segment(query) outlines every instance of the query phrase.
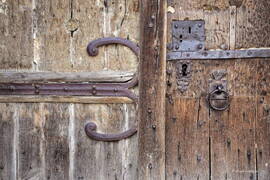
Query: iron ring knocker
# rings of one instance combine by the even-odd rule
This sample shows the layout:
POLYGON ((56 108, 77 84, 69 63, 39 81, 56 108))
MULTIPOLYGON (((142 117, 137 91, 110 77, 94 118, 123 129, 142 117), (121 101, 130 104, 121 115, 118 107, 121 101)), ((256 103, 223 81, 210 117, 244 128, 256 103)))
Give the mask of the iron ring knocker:
MULTIPOLYGON (((88 44, 87 49, 89 56, 97 56, 98 54, 98 47, 105 45, 114 44, 120 44, 125 46, 131 49, 137 57, 139 54, 139 47, 134 43, 126 39, 114 37, 109 37, 107 38, 100 38, 92 41, 88 44)), ((137 132, 137 128, 134 127, 128 130, 121 133, 115 134, 104 134, 98 133, 96 132, 97 126, 94 122, 90 122, 85 125, 85 132, 88 137, 95 140, 100 141, 112 142, 113 141, 118 141, 132 136, 137 132)), ((125 96, 133 100, 137 106, 138 98, 132 91, 129 91, 130 88, 135 87, 138 83, 138 78, 136 73, 135 75, 131 81, 124 83, 119 83, 119 87, 124 93, 125 91, 125 96)))
POLYGON ((229 106, 229 95, 227 91, 223 90, 222 86, 218 86, 217 88, 210 93, 209 92, 208 101, 209 105, 213 110, 222 111, 226 110, 229 106), (214 100, 221 101, 223 101, 222 106, 216 106, 213 102, 214 100), (223 94, 224 98, 217 98, 214 96, 219 95, 220 95, 223 94))

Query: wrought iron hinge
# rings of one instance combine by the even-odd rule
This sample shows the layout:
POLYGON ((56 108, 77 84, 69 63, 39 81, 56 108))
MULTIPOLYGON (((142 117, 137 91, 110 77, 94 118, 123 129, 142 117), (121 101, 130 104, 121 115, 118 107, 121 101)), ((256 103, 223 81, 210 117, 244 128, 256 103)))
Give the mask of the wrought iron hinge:
POLYGON ((228 50, 205 50, 205 38, 206 40, 205 31, 205 24, 204 20, 194 20, 196 21, 188 20, 183 21, 172 21, 171 25, 172 33, 172 42, 168 46, 167 60, 197 60, 204 59, 208 60, 215 59, 231 59, 246 58, 244 59, 251 58, 265 58, 270 57, 270 48, 256 48, 250 49, 228 50))
MULTIPOLYGON (((138 84, 138 78, 136 74, 131 81, 123 83, 0 83, 0 95, 37 95, 76 96, 108 96, 123 97, 127 97, 133 100, 136 105, 138 101, 138 98, 136 94, 130 90, 138 84)), ((138 57, 139 53, 139 47, 134 43, 126 39, 119 38, 115 37, 109 37, 107 38, 101 38, 90 42, 87 47, 87 51, 90 56, 94 56, 98 55, 98 47, 105 45, 114 44, 120 44, 126 46, 132 50, 138 57)), ((85 131, 87 136, 93 139, 101 141, 118 141, 129 137, 133 135, 137 132, 137 128, 132 128, 122 133, 116 134, 101 134, 96 132, 97 125, 93 122, 89 122, 85 127, 85 131)))

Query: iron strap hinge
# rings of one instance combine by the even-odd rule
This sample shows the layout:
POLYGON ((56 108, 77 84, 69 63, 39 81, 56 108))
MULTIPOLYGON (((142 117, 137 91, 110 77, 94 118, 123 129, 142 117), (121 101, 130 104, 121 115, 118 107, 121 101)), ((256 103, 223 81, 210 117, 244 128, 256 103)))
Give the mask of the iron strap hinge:
POLYGON ((207 60, 228 59, 238 59, 242 58, 246 59, 253 58, 266 58, 270 57, 270 48, 255 48, 249 49, 227 50, 205 50, 205 38, 206 40, 205 31, 205 24, 204 20, 185 20, 183 21, 172 21, 171 27, 172 29, 172 42, 168 46, 167 59, 168 61, 175 60, 198 60, 203 59, 207 60))

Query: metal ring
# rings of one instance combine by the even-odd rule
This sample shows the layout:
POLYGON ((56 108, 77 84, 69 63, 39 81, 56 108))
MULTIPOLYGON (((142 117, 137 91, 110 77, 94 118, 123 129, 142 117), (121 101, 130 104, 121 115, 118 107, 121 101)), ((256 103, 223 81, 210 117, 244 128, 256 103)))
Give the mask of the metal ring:
MULTIPOLYGON (((222 111, 226 110, 229 106, 229 96, 228 92, 219 88, 214 90, 210 93, 209 94, 208 99, 209 105, 213 110, 222 111), (211 98, 212 96, 213 95, 218 93, 222 93, 225 94, 226 99, 225 97, 224 101, 225 100, 228 102, 224 105, 226 106, 220 107, 215 106, 212 102, 212 100, 215 100, 211 98)), ((224 100, 223 99, 219 99, 222 100, 224 100)))

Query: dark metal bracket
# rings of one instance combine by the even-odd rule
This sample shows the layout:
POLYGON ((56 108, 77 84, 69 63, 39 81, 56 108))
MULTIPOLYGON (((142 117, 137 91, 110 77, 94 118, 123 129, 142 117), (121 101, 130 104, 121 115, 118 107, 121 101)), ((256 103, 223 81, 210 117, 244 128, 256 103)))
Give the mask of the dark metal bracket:
POLYGON ((211 60, 238 59, 245 58, 243 59, 256 58, 266 58, 270 57, 270 48, 256 48, 250 49, 228 50, 205 50, 205 22, 202 20, 198 20, 194 21, 190 20, 186 20, 182 21, 172 21, 172 43, 168 45, 168 49, 167 58, 168 61, 175 60, 199 60, 203 59, 207 60, 211 60))
MULTIPOLYGON (((102 96, 127 97, 133 100, 137 105, 138 99, 136 94, 130 90, 138 84, 138 78, 136 74, 131 81, 123 83, 0 83, 0 95, 37 95, 76 96, 102 96)), ((137 57, 139 54, 139 47, 134 43, 126 39, 114 37, 110 37, 106 38, 102 38, 94 40, 89 43, 87 47, 87 51, 90 56, 98 56, 98 47, 105 45, 116 44, 120 44, 125 46, 131 49, 137 57)), ((133 135, 137 132, 137 128, 132 128, 124 132, 117 134, 102 134, 95 132, 96 126, 93 122, 89 122, 85 127, 85 131, 88 137, 95 140, 102 141, 118 141, 129 137, 133 135)))

